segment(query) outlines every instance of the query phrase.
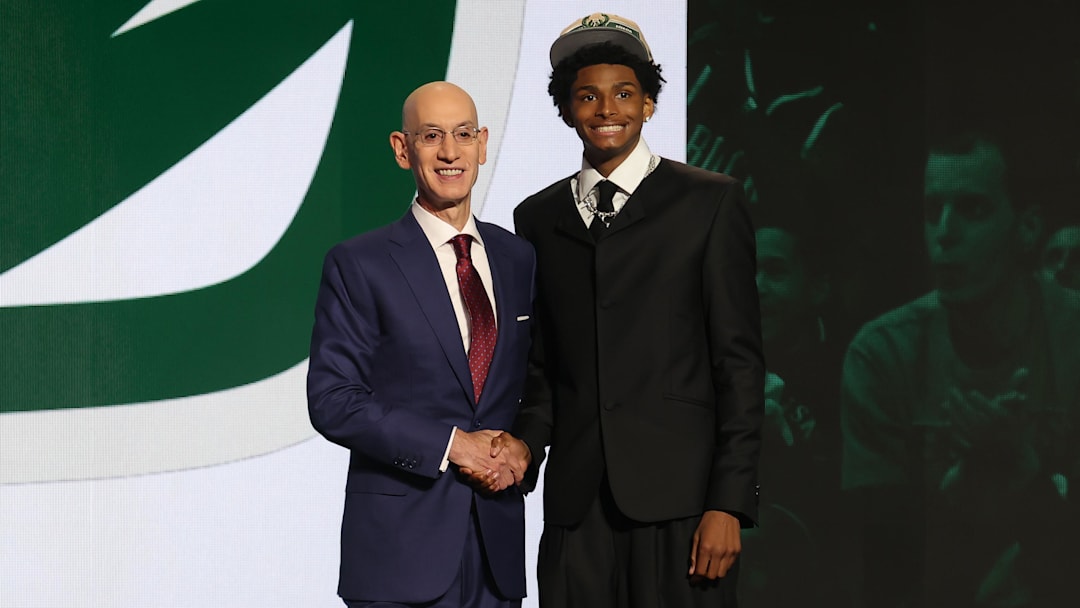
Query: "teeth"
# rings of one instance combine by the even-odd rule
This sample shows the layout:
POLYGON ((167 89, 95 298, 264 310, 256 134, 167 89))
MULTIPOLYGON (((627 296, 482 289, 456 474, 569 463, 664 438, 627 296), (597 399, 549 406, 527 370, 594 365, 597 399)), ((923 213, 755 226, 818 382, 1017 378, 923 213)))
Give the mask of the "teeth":
POLYGON ((464 171, 461 169, 442 169, 436 171, 439 175, 446 176, 453 176, 460 175, 464 171))
POLYGON ((619 125, 614 125, 610 126, 601 126, 596 128, 597 131, 604 133, 608 133, 617 132, 623 130, 625 126, 619 125))

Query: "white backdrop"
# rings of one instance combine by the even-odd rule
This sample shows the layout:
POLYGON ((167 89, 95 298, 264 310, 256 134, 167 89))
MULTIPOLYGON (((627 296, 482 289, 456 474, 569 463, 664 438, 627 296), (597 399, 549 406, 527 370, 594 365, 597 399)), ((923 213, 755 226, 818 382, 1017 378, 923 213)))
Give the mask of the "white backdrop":
MULTIPOLYGON (((259 429, 274 436, 247 438, 255 457, 203 456, 216 449, 213 441, 174 431, 171 446, 186 458, 181 470, 161 473, 118 472, 100 479, 81 472, 93 456, 144 436, 144 421, 137 415, 107 419, 95 407, 65 412, 79 417, 78 423, 54 424, 58 411, 0 415, 0 483, 0 543, 0 608, 46 608, 76 605, 97 608, 161 607, 340 607, 336 594, 338 539, 347 452, 315 435, 307 426, 303 384, 306 363, 279 375, 262 391, 240 386, 231 393, 201 396, 199 408, 247 408, 273 423, 259 429), (74 479, 42 482, 26 479, 74 479), (35 478, 35 468, 49 469, 35 478)), ((577 170, 581 149, 575 133, 560 122, 547 94, 548 46, 560 30, 575 19, 598 10, 620 14, 640 23, 667 80, 655 117, 645 128, 645 137, 655 152, 680 160, 685 156, 685 116, 686 18, 684 2, 610 1, 600 5, 576 1, 459 2, 448 77, 475 95, 481 120, 492 132, 490 156, 473 200, 480 218, 510 227, 512 209, 523 197, 577 170)), ((539 490, 528 501, 530 607, 535 605, 534 560, 542 518, 539 490)), ((189 2, 163 0, 146 6, 181 6, 189 2)), ((167 20, 168 11, 142 11, 167 20)))

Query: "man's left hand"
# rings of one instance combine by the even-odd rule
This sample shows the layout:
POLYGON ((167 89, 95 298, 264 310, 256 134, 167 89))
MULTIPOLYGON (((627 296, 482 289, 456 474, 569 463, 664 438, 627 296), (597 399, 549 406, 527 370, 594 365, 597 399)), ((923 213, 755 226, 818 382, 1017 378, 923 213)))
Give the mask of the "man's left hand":
POLYGON ((705 511, 694 534, 690 558, 691 565, 689 572, 692 581, 711 580, 724 577, 733 565, 741 550, 740 522, 735 516, 722 511, 705 511))

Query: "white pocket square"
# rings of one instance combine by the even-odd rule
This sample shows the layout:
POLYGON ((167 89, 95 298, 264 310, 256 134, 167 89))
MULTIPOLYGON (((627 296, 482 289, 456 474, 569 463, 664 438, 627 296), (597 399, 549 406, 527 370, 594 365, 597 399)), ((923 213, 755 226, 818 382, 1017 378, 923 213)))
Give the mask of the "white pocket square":
POLYGON ((516 320, 520 322, 521 321, 525 321, 529 319, 531 317, 528 315, 520 315, 522 316, 517 316, 516 320))

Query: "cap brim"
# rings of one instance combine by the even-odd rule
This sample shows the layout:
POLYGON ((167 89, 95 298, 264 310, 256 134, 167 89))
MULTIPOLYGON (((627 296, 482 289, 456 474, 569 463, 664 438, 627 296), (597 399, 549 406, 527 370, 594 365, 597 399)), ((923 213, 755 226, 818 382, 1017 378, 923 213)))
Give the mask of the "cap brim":
POLYGON ((553 43, 549 55, 551 66, 556 67, 560 62, 584 47, 609 41, 645 61, 652 61, 648 52, 640 42, 628 34, 614 29, 598 28, 589 28, 569 33, 562 36, 553 43))

